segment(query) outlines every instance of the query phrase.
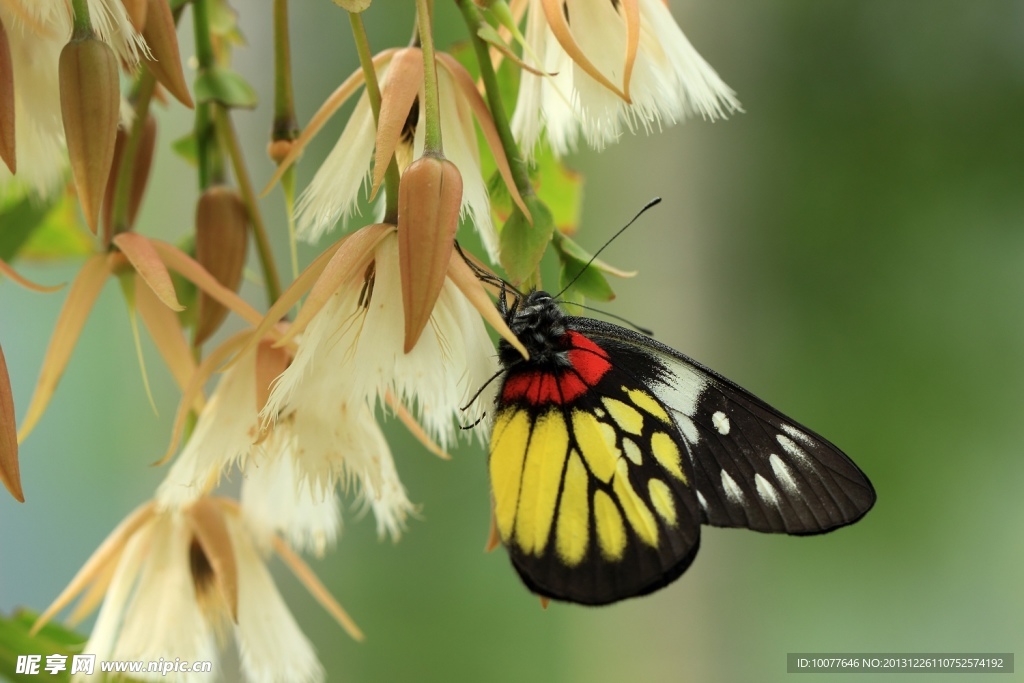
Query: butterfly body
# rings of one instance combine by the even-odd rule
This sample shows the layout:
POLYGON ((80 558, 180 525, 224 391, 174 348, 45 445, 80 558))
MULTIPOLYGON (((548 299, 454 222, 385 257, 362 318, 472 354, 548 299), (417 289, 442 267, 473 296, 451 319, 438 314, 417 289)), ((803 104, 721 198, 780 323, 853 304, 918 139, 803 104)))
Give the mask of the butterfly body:
POLYGON ((874 503, 874 491, 864 474, 834 445, 787 418, 722 376, 647 336, 602 321, 565 315, 548 293, 532 291, 505 311, 507 324, 531 355, 526 361, 505 341, 498 348, 505 375, 497 400, 489 464, 497 529, 518 573, 531 591, 546 597, 586 604, 604 604, 654 591, 677 579, 693 561, 699 546, 701 524, 797 534, 820 533, 857 521, 874 503))

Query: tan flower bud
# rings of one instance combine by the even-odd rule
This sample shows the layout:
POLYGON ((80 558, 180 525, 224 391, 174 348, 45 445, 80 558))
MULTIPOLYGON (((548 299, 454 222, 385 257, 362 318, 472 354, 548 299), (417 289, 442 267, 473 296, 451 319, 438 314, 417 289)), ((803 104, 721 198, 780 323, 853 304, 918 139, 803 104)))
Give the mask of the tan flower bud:
POLYGON ((2 22, 0 22, 0 157, 13 175, 16 171, 15 114, 14 107, 14 86, 13 65, 9 42, 2 22))
MULTIPOLYGON (((157 127, 155 118, 149 114, 133 158, 128 165, 131 175, 131 183, 129 189, 127 225, 117 227, 129 230, 133 227, 138 210, 148 182, 155 146, 157 127)), ((114 196, 118 178, 122 164, 129 133, 119 126, 116 137, 114 157, 105 191, 102 215, 102 223, 108 239, 113 236, 112 216, 114 196)))
POLYGON ((282 139, 273 141, 268 144, 267 151, 269 158, 276 164, 280 165, 288 156, 294 144, 293 140, 286 140, 282 139))
MULTIPOLYGON (((207 189, 200 197, 196 211, 196 260, 224 286, 236 291, 241 282, 246 256, 248 233, 248 218, 246 209, 238 193, 234 190, 224 186, 214 186, 207 189)), ((217 330, 227 315, 227 309, 204 292, 200 295, 195 339, 197 344, 203 342, 217 330)))
POLYGON ((99 213, 113 158, 119 115, 120 94, 116 56, 108 45, 91 35, 83 39, 72 39, 62 50, 59 61, 60 98, 64 130, 73 174, 80 203, 88 225, 95 235, 99 219, 99 213))
POLYGON ((459 219, 463 187, 462 177, 457 167, 447 159, 425 156, 412 163, 402 176, 399 190, 398 219, 399 258, 405 322, 405 353, 413 349, 428 321, 445 280, 459 219))
POLYGON ((148 0, 145 26, 142 33, 150 49, 151 56, 144 55, 145 63, 160 83, 177 99, 187 107, 193 108, 194 104, 187 87, 182 67, 174 20, 167 0, 148 0))

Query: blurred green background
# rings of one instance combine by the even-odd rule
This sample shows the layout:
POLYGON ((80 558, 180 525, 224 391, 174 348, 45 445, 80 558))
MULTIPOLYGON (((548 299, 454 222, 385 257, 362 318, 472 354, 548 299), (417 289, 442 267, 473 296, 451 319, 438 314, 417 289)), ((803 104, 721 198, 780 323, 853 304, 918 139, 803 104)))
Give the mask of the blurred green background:
MULTIPOLYGON (((569 163, 587 175, 581 244, 595 249, 653 195, 666 199, 606 252, 608 261, 642 270, 637 279, 613 283, 620 297, 606 308, 656 330, 658 338, 718 370, 841 446, 872 478, 880 500, 863 522, 824 537, 796 538, 705 528, 700 556, 680 581, 652 596, 597 610, 554 604, 545 612, 520 584, 502 551, 482 553, 488 525, 486 455, 474 445, 458 449, 451 463, 434 459, 397 427, 389 433, 400 474, 422 511, 400 543, 377 542, 372 521, 348 509, 341 543, 315 569, 369 636, 364 644, 351 642, 278 562, 273 563, 279 586, 335 681, 680 681, 786 681, 786 652, 1024 652, 1024 506, 1019 486, 1024 479, 1024 28, 1024 4, 1010 0, 863 0, 747 2, 673 2, 674 15, 695 46, 737 92, 747 112, 713 124, 694 120, 655 135, 627 138, 604 153, 580 152, 569 163)), ((94 312, 52 405, 21 453, 26 505, 0 494, 0 610, 45 607, 118 520, 152 493, 164 472, 147 466, 164 450, 177 395, 147 340, 159 416, 146 405, 121 294, 110 284, 94 312)), ((303 120, 356 64, 346 19, 331 2, 293 2, 299 119, 303 120)), ((10 366, 19 418, 27 404, 63 294, 35 295, 0 282, 0 340, 10 366)), ((195 176, 163 147, 139 229, 172 239, 190 228, 195 176)), ((238 66, 270 102, 268 2, 236 2, 250 46, 237 52, 238 66)), ((366 16, 376 49, 408 41, 410 21, 381 1, 366 16)), ((269 111, 236 116, 260 185, 272 171, 264 153, 269 111)), ((337 116, 300 166, 303 187, 344 125, 337 116)), ((164 143, 188 132, 189 116, 173 106, 160 121, 164 143)), ((278 191, 265 200, 284 268, 288 262, 278 191)), ((70 279, 75 267, 24 267, 25 273, 47 283, 70 279)), ((441 2, 437 13, 452 40, 465 30, 451 7, 441 2)), ((247 297, 262 305, 258 288, 248 286, 247 297)), ((872 682, 905 678, 872 674, 872 682)))

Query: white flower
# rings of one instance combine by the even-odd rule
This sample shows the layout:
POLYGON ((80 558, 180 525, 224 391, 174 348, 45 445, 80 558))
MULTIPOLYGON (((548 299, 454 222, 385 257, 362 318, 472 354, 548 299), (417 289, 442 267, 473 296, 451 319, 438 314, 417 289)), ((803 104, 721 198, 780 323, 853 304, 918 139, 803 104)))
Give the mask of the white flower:
MULTIPOLYGON (((294 545, 321 555, 326 547, 336 540, 341 523, 336 483, 355 484, 360 495, 374 511, 379 531, 397 537, 412 506, 396 473, 388 445, 368 408, 349 410, 347 405, 331 402, 330 409, 282 418, 270 433, 262 436, 257 391, 258 362, 276 354, 287 354, 265 342, 240 356, 223 375, 200 415, 195 430, 158 489, 157 500, 163 509, 178 509, 190 505, 215 487, 223 474, 236 464, 243 471, 242 506, 246 519, 261 536, 281 532, 294 545)), ((277 359, 281 367, 288 361, 277 359)))
MULTIPOLYGON (((414 158, 421 156, 424 144, 425 110, 415 104, 423 101, 423 58, 419 49, 412 48, 380 55, 375 61, 382 94, 380 127, 375 124, 367 93, 361 94, 339 139, 300 198, 297 207, 298 235, 313 242, 332 228, 336 222, 356 212, 360 189, 371 185, 369 176, 373 172, 373 186, 378 186, 391 159, 395 154, 401 171, 414 158), (415 129, 410 131, 406 125, 414 115, 415 129)), ((491 259, 497 261, 498 241, 491 217, 487 180, 482 174, 476 127, 480 128, 514 200, 521 208, 525 207, 512 179, 508 164, 490 113, 468 72, 450 55, 439 53, 436 60, 438 81, 440 118, 445 157, 459 168, 464 184, 461 212, 473 222, 491 259)), ((357 83, 350 77, 323 106, 280 167, 285 168, 318 130, 324 121, 354 90, 357 83)))
MULTIPOLYGON (((16 180, 40 195, 51 195, 62 187, 67 165, 58 78, 58 62, 61 51, 70 39, 72 30, 71 4, 63 0, 12 0, 0 3, 0 18, 8 38, 11 54, 14 85, 15 144, 18 166, 16 180)), ((138 63, 140 50, 146 49, 141 37, 133 28, 120 0, 89 0, 90 17, 96 34, 110 45, 122 62, 132 65, 138 63)), ((4 164, 0 164, 0 186, 15 179, 4 164)))
POLYGON ((574 150, 581 130, 588 144, 598 149, 620 137, 623 128, 650 131, 697 114, 712 120, 741 109, 735 95, 687 40, 662 0, 624 0, 614 3, 603 0, 530 0, 526 24, 527 61, 539 60, 538 68, 554 76, 538 76, 523 70, 518 98, 511 125, 525 152, 530 154, 544 133, 556 155, 574 150), (630 10, 636 11, 639 23, 635 52, 629 50, 630 10), (636 58, 629 67, 630 54, 636 58))
POLYGON ((456 421, 468 424, 480 419, 485 411, 488 396, 477 398, 465 412, 461 410, 497 370, 494 348, 480 315, 452 279, 446 278, 426 328, 409 354, 404 353, 404 327, 397 238, 391 226, 372 226, 363 230, 380 229, 386 231, 374 247, 372 274, 366 282, 357 281, 338 288, 305 328, 300 346, 294 360, 275 385, 264 412, 268 417, 293 414, 298 421, 326 410, 336 414, 340 403, 343 410, 392 398, 404 405, 415 406, 418 419, 443 449, 454 440, 456 421))
MULTIPOLYGON (((261 555, 240 518, 235 504, 218 499, 203 499, 189 509, 159 512, 152 503, 142 506, 115 529, 39 621, 38 628, 91 584, 71 620, 86 616, 100 596, 105 594, 91 637, 83 649, 100 660, 183 661, 212 661, 216 670, 220 637, 233 631, 245 680, 260 682, 311 682, 324 680, 323 670, 308 639, 303 635, 276 588, 261 555)), ((206 681, 209 673, 147 672, 131 674, 140 680, 206 681)), ((338 606, 328 598, 328 610, 338 606)))

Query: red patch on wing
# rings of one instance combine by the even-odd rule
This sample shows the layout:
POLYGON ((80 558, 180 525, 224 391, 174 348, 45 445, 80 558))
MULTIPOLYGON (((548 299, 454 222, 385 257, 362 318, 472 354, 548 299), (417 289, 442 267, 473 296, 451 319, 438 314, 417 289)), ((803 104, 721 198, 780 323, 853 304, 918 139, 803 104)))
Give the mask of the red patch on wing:
POLYGON ((561 404, 569 402, 577 398, 599 382, 611 367, 608 355, 602 348, 585 336, 575 331, 568 331, 563 340, 568 349, 567 356, 572 368, 556 373, 537 370, 531 370, 515 373, 506 380, 502 394, 503 401, 511 401, 522 399, 534 405, 561 404))

